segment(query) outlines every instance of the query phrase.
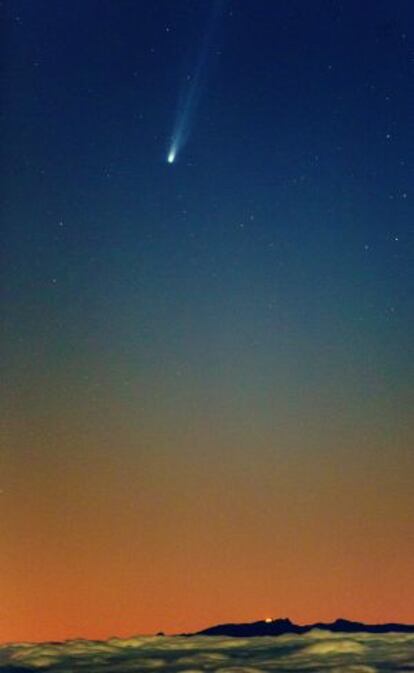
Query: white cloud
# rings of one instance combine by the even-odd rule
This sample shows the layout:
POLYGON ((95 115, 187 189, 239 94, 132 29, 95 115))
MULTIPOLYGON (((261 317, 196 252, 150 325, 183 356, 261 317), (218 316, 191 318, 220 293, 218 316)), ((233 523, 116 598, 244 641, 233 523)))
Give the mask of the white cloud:
POLYGON ((286 635, 279 637, 246 638, 202 637, 137 637, 126 639, 112 638, 104 642, 77 640, 60 643, 30 644, 26 643, 0 646, 0 673, 30 673, 30 671, 54 673, 72 673, 76 671, 91 673, 133 673, 151 671, 162 671, 167 673, 278 673, 282 671, 316 673, 376 673, 383 671, 390 673, 400 673, 414 670, 414 634, 340 634, 314 631, 303 635, 286 635))

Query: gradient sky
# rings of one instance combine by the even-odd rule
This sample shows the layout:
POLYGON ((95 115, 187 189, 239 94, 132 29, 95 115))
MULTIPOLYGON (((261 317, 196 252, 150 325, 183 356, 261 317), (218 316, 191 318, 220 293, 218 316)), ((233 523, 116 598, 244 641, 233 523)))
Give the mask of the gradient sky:
POLYGON ((6 0, 3 55, 2 174, 2 444, 0 463, 0 640, 39 640, 192 630, 220 622, 287 616, 300 623, 344 617, 368 621, 414 621, 413 523, 413 318, 414 6, 411 0, 230 0, 222 6, 188 140, 176 163, 167 165, 166 156, 179 102, 195 66, 213 5, 206 0, 6 0))

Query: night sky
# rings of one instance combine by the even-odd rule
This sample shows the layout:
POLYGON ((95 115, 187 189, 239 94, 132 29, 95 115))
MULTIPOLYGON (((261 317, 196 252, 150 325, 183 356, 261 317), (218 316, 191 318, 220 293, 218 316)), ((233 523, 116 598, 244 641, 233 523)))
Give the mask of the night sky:
POLYGON ((0 458, 0 640, 37 640, 193 630, 219 622, 287 616, 300 623, 344 617, 368 621, 414 621, 413 596, 413 449, 414 137, 414 3, 410 0, 222 0, 8 0, 1 3, 6 20, 3 35, 1 302, 2 316, 2 448, 0 458), (172 135, 194 82, 196 89, 186 121, 188 139, 171 165, 167 161, 172 135))

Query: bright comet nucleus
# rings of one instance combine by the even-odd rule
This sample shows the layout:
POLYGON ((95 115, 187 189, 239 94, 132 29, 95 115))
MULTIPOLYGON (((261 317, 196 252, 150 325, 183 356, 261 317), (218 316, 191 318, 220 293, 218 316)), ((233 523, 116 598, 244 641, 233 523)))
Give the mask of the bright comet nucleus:
POLYGON ((167 157, 167 161, 170 165, 171 164, 174 162, 175 158, 175 151, 172 149, 169 153, 167 157))

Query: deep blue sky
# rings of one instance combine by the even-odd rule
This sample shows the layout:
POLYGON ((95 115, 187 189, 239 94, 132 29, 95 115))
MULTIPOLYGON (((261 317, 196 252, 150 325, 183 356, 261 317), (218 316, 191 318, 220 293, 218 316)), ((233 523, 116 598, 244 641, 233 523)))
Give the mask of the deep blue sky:
MULTIPOLYGON (((165 161, 179 105, 197 62, 213 4, 203 0, 132 0, 12 1, 1 3, 6 17, 3 48, 2 177, 2 288, 4 383, 8 414, 3 500, 14 514, 22 493, 30 493, 31 534, 45 527, 35 493, 44 492, 44 506, 54 509, 62 496, 44 485, 61 482, 69 508, 82 489, 81 463, 96 473, 91 499, 133 483, 136 470, 162 471, 181 487, 164 486, 165 505, 174 523, 154 521, 161 558, 164 527, 181 525, 179 502, 187 486, 196 493, 204 474, 209 475, 212 503, 215 483, 238 483, 239 511, 253 512, 276 456, 283 461, 283 483, 268 487, 291 513, 301 502, 321 524, 320 539, 330 542, 322 511, 338 507, 338 527, 357 491, 362 519, 373 522, 367 540, 381 519, 375 504, 387 491, 385 539, 392 540, 391 523, 407 508, 413 372, 413 140, 414 5, 411 1, 229 0, 221 5, 187 142, 173 166, 165 161), (341 474, 345 480, 335 497, 332 485, 341 474)), ((405 617, 401 601, 377 606, 375 582, 355 605, 355 616, 383 616, 405 617)), ((293 616, 320 619, 298 604, 288 576, 283 600, 293 616)), ((171 620, 170 629, 208 622, 214 613, 189 615, 171 620)), ((348 606, 340 579, 333 614, 348 606)), ((125 503, 108 501, 106 516, 121 516, 125 503)), ((155 488, 142 497, 148 511, 160 497, 155 488)), ((151 618, 140 617, 144 629, 156 628, 155 608, 151 618)), ((225 501, 219 508, 224 521, 236 505, 225 501)), ((131 506, 124 540, 136 524, 131 506)), ((97 633, 92 617, 84 622, 84 633, 97 633)), ((258 607, 250 597, 243 609, 245 617, 258 607)), ((376 574, 394 595, 392 579, 376 574)), ((241 537, 255 524, 240 522, 241 537)), ((214 505, 198 517, 214 517, 214 505)), ((51 630, 52 606, 44 620, 51 630)), ((73 632, 65 622, 59 634, 73 632)), ((310 569, 316 560, 308 549, 310 569)), ((83 509, 72 516, 82 522, 83 509)), ((23 535, 16 522, 16 541, 23 535)), ((340 567, 349 568, 340 553, 340 567)))

